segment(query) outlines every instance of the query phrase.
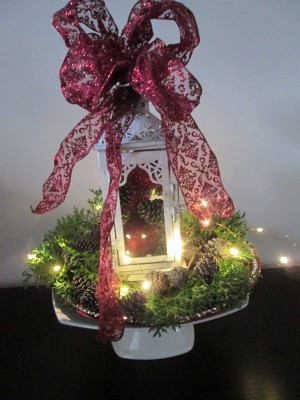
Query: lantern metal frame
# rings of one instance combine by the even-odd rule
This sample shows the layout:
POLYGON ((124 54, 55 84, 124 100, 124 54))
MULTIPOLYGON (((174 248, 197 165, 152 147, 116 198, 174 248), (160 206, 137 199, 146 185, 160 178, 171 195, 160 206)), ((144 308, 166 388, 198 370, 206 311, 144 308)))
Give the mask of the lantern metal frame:
MULTIPOLYGON (((148 272, 155 269, 167 270, 182 264, 181 253, 180 220, 180 209, 182 205, 182 197, 175 177, 169 163, 166 151, 165 140, 161 127, 161 121, 149 111, 149 103, 142 98, 136 106, 134 118, 122 141, 121 147, 122 165, 122 173, 120 181, 120 187, 126 184, 129 173, 137 166, 147 172, 152 183, 161 185, 164 211, 164 224, 166 240, 166 254, 158 255, 151 255, 144 257, 129 257, 126 253, 120 201, 120 195, 117 203, 115 223, 111 235, 114 252, 114 262, 117 273, 121 276, 125 276, 130 280, 142 280, 148 272)), ((94 147, 98 154, 100 173, 100 186, 105 199, 109 185, 109 174, 107 170, 106 155, 106 144, 104 138, 94 147)))

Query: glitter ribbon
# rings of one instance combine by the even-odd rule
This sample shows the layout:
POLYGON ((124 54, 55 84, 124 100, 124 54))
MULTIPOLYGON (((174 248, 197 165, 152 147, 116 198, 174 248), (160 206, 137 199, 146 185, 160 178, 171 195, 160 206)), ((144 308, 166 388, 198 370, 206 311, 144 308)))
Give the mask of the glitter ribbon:
POLYGON ((117 292, 119 288, 119 281, 114 269, 111 248, 110 233, 114 223, 119 185, 122 168, 120 147, 123 136, 133 120, 135 107, 141 95, 150 101, 161 115, 163 132, 165 136, 168 157, 189 211, 206 226, 214 214, 229 218, 233 213, 234 207, 222 184, 217 159, 190 114, 199 103, 202 89, 199 83, 186 67, 194 48, 199 44, 199 35, 194 16, 184 5, 172 0, 141 0, 136 3, 120 36, 113 20, 102 0, 73 0, 53 16, 53 24, 64 40, 69 50, 60 69, 61 89, 67 101, 87 109, 90 113, 79 122, 63 141, 54 159, 54 169, 43 185, 43 199, 33 212, 45 213, 60 205, 65 199, 70 184, 73 166, 86 156, 104 134, 106 141, 107 166, 110 176, 110 183, 101 218, 101 233, 98 295, 100 304, 99 317, 99 336, 102 341, 117 341, 123 336, 124 322, 117 301, 117 292), (150 43, 153 33, 150 19, 174 20, 180 29, 180 43, 167 45, 158 38, 150 43))

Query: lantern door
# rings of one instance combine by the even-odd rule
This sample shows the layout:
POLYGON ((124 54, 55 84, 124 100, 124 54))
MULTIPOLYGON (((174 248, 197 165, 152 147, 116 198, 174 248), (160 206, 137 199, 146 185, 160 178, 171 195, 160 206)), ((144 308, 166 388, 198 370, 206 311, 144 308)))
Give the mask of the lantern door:
MULTIPOLYGON (((112 240, 114 247, 114 259, 117 272, 121 275, 126 275, 130 280, 142 279, 146 273, 154 269, 168 269, 181 264, 181 246, 178 207, 178 190, 175 179, 170 169, 165 148, 152 150, 134 150, 122 152, 122 174, 120 182, 119 193, 115 223, 112 233, 112 240)), ((108 174, 104 172, 101 179, 103 188, 108 188, 108 174)), ((105 171, 105 157, 99 157, 101 171, 105 171)))
POLYGON ((115 229, 116 251, 116 262, 120 274, 141 275, 147 271, 157 268, 166 269, 173 267, 175 263, 180 264, 180 251, 179 222, 175 212, 176 192, 176 185, 170 170, 165 150, 146 150, 122 153, 123 170, 120 185, 115 229))

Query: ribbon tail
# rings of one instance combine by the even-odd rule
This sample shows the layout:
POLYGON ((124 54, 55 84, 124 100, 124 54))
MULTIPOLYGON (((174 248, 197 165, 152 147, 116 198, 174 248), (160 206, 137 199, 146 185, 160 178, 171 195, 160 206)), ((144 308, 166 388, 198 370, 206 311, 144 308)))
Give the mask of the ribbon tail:
POLYGON ((200 221, 203 226, 208 226, 213 215, 217 215, 223 217, 231 217, 234 212, 234 206, 231 199, 225 190, 222 183, 217 159, 193 118, 190 116, 184 121, 178 122, 169 120, 162 114, 162 126, 166 141, 166 146, 169 160, 180 187, 183 196, 188 209, 200 221))
POLYGON ((110 183, 107 196, 103 206, 101 218, 101 236, 100 251, 99 274, 99 284, 97 290, 100 305, 99 314, 99 339, 103 342, 116 341, 121 339, 124 331, 124 320, 118 304, 117 293, 119 289, 119 280, 114 268, 111 245, 111 241, 110 234, 114 224, 120 179, 122 171, 122 160, 120 152, 120 147, 123 136, 127 130, 133 119, 134 113, 134 103, 128 111, 128 106, 126 103, 117 110, 117 114, 112 116, 106 131, 106 152, 108 171, 110 175, 110 183))
POLYGON ((35 209, 31 209, 33 213, 40 214, 45 213, 59 206, 65 199, 70 185, 72 172, 74 167, 77 162, 86 157, 95 144, 99 141, 111 112, 111 109, 94 114, 88 114, 77 124, 73 130, 69 132, 61 144, 59 150, 54 159, 54 169, 43 185, 43 199, 35 209))

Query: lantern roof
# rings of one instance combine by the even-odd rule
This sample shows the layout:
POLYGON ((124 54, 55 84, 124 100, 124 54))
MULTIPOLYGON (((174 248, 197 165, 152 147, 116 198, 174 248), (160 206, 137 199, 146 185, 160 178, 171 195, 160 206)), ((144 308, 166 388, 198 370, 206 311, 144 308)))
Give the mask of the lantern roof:
MULTIPOLYGON (((121 151, 140 150, 160 149, 165 148, 165 139, 161 127, 161 121, 153 114, 149 111, 149 102, 142 98, 141 98, 136 107, 134 117, 132 122, 124 135, 121 146, 121 151)), ((105 150, 106 148, 105 136, 103 135, 94 150, 105 150)))

